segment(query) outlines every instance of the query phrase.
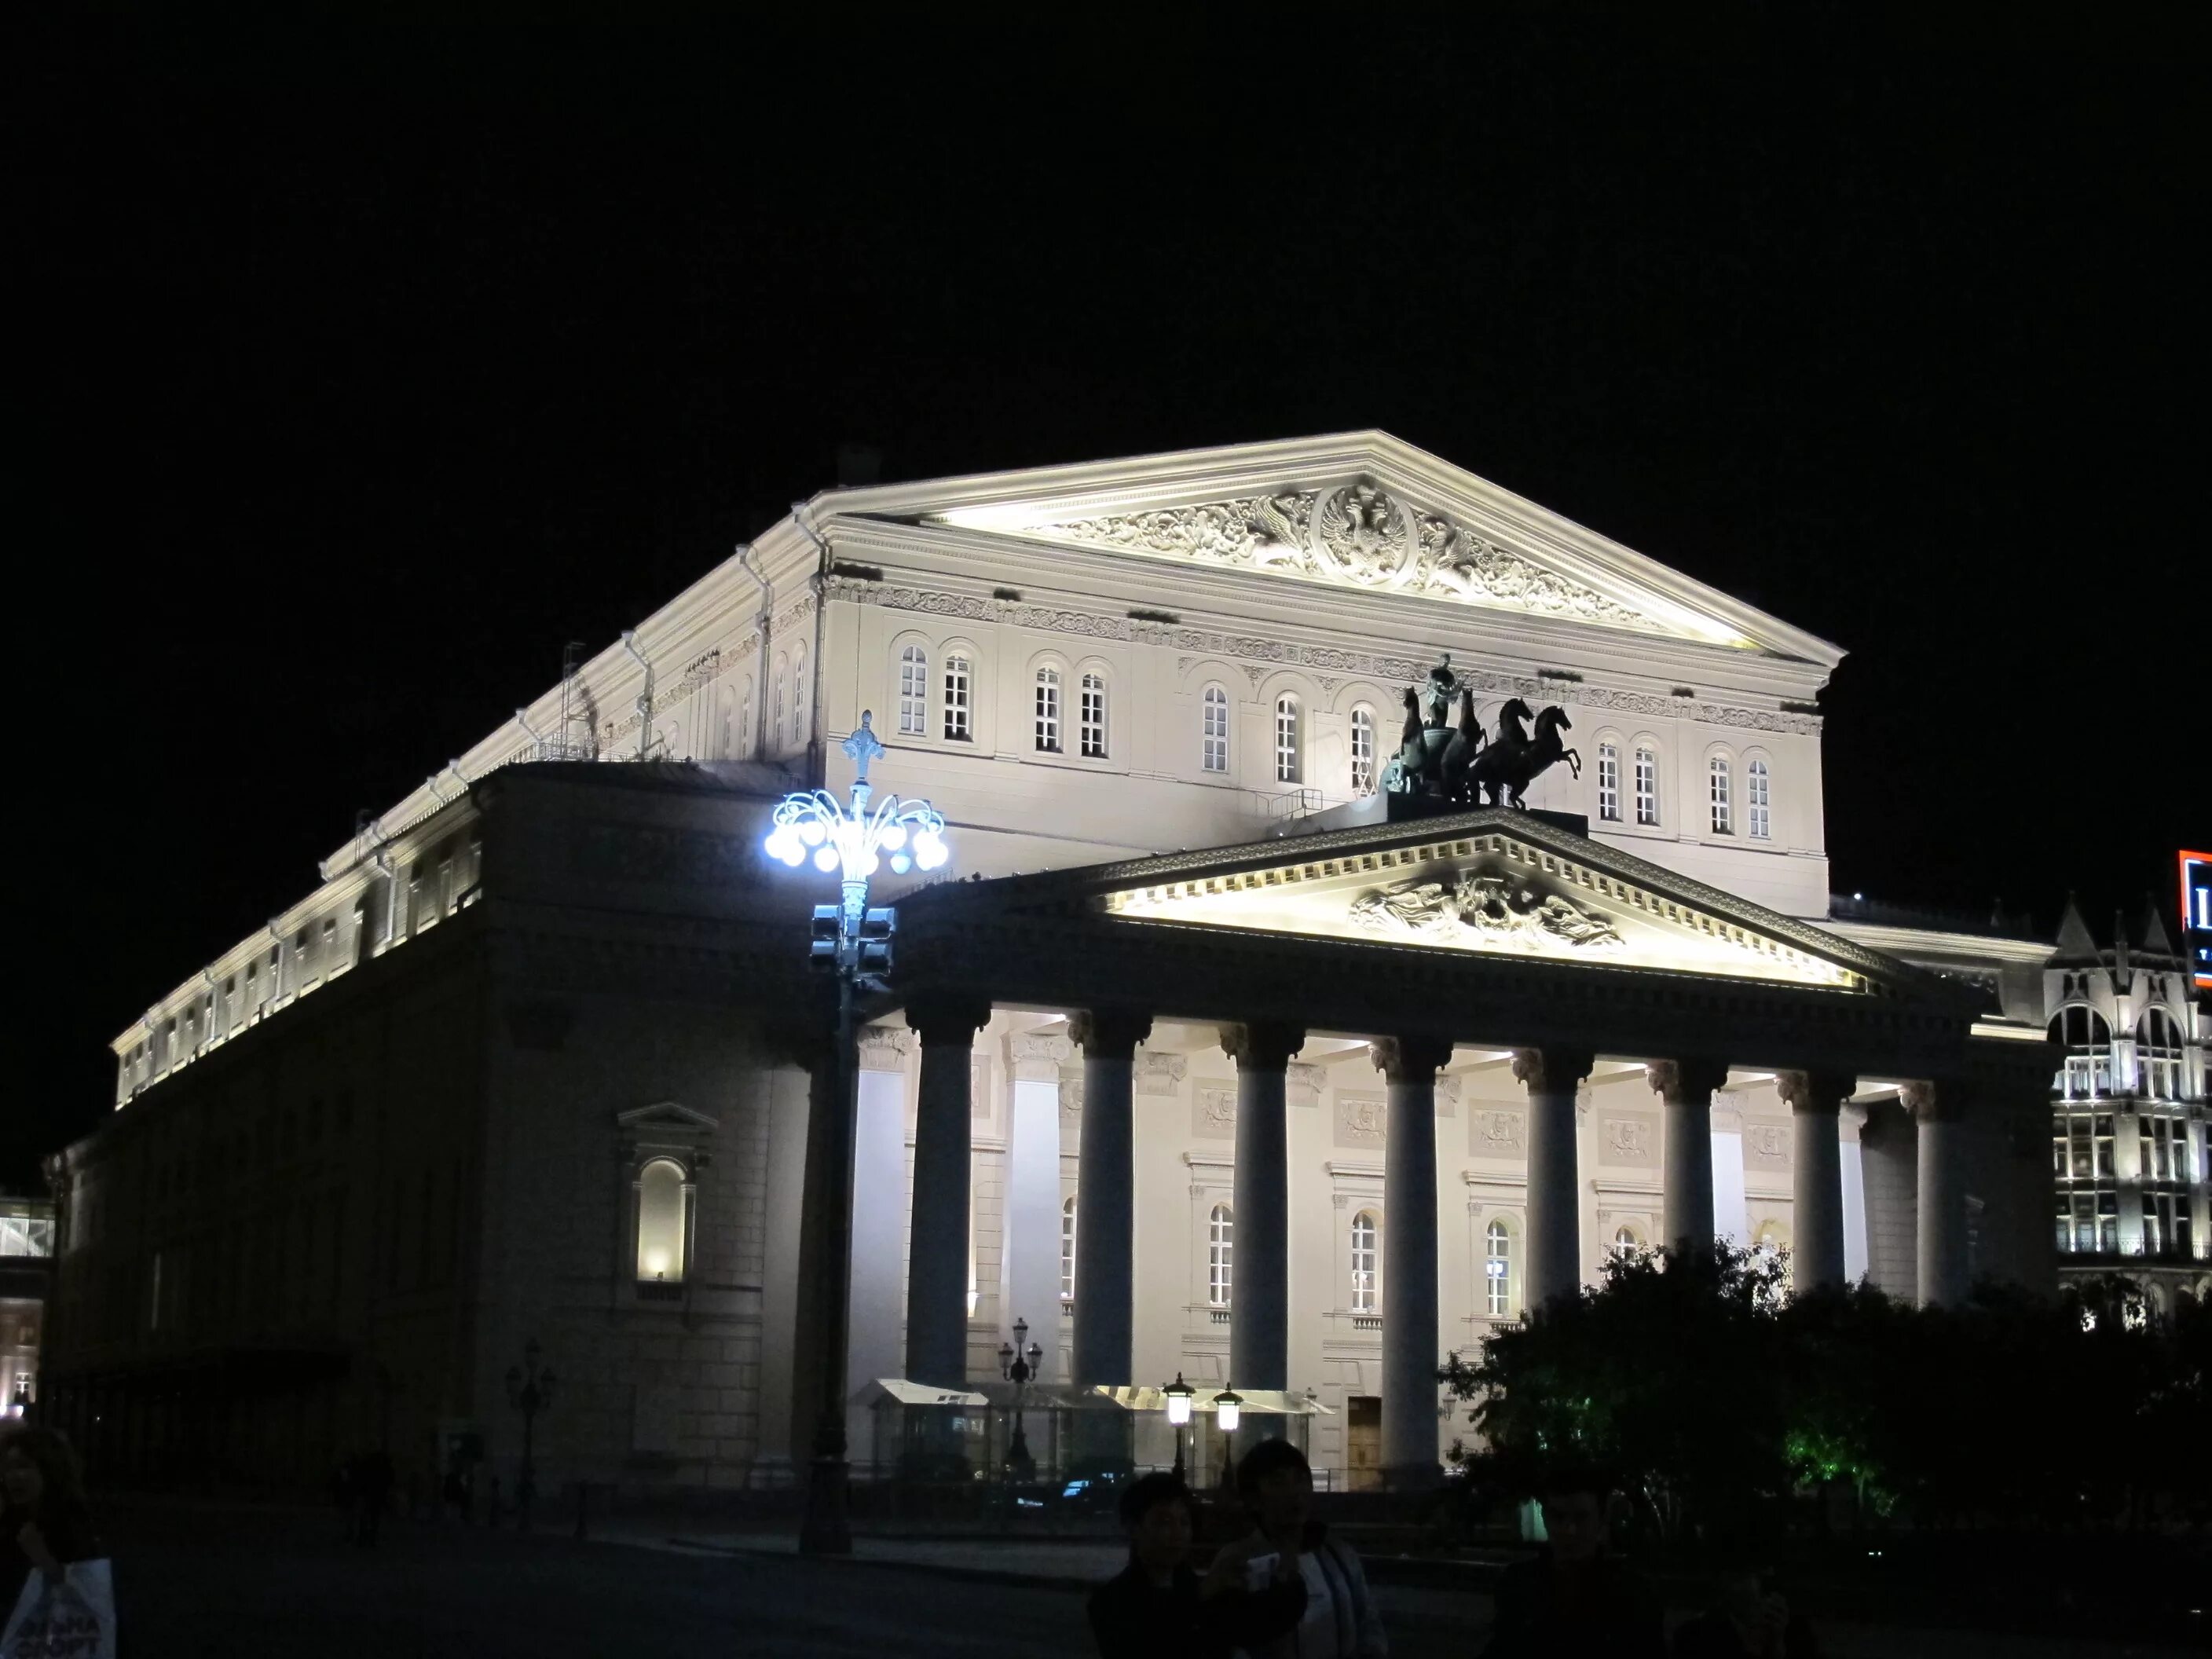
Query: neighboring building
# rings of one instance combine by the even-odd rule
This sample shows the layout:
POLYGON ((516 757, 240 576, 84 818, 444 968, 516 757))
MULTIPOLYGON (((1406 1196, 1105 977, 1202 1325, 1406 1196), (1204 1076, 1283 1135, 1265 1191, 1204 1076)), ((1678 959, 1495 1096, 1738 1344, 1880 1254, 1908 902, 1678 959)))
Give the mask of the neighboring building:
POLYGON ((2054 1283, 2042 964, 2050 947, 1863 920, 1829 925, 1818 696, 1840 650, 1378 433, 821 495, 445 768, 324 862, 322 886, 165 997, 118 1037, 116 1120, 55 1160, 63 1231, 46 1403, 111 1473, 309 1483, 348 1450, 381 1442, 417 1480, 468 1445, 510 1460, 520 1434, 501 1379, 535 1339, 562 1381, 536 1431, 544 1478, 732 1485, 781 1478, 805 1451, 810 1377, 810 1104, 828 1086, 822 982, 805 969, 808 912, 827 884, 760 856, 769 811, 787 789, 851 785, 847 738, 872 710, 878 787, 933 800, 952 827, 957 880, 880 878, 901 912, 893 991, 862 1009, 848 1390, 880 1378, 988 1379, 1017 1319, 1043 1339, 1047 1381, 1160 1384, 1173 1376, 1315 1395, 1318 1461, 1348 1476, 1435 1465, 1435 1363, 1625 1249, 1714 1232, 1791 1250, 1798 1280, 1866 1276, 1898 1293, 1954 1300, 1978 1274, 2054 1283), (1473 699, 1442 718, 1510 729, 1515 701, 1577 750, 1511 807, 1441 811, 1376 793, 1399 750, 1407 696, 1432 679, 1473 699))
POLYGON ((22 1416, 39 1398, 40 1352, 53 1267, 54 1206, 49 1200, 0 1195, 0 1416, 22 1416))

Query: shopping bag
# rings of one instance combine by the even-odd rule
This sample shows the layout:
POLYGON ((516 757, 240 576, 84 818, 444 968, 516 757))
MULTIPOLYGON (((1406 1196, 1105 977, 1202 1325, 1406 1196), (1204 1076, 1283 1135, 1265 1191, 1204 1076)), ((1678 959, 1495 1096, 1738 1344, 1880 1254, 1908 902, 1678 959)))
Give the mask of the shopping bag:
POLYGON ((114 1659, 116 1638, 111 1562, 102 1559, 70 1564, 61 1582, 50 1581, 36 1568, 29 1573, 0 1639, 0 1659, 114 1659))

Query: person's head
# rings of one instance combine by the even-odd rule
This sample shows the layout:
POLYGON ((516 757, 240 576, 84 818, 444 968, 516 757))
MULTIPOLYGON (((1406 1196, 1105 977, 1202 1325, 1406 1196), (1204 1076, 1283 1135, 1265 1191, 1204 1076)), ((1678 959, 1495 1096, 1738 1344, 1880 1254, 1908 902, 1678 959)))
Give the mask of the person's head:
POLYGON ((1236 1480, 1238 1493, 1260 1529, 1273 1538, 1288 1538, 1304 1528, 1310 1505, 1312 1486, 1311 1469, 1304 1454, 1285 1439, 1273 1438, 1260 1442, 1246 1452, 1237 1465, 1236 1480))
POLYGON ((1608 1476, 1594 1468, 1563 1467, 1549 1473, 1539 1494, 1546 1531, 1554 1559, 1565 1564, 1577 1564, 1592 1560, 1604 1553, 1608 1540, 1609 1502, 1614 1485, 1608 1476))
POLYGON ((80 1470, 75 1453, 65 1438, 57 1431, 40 1427, 20 1427, 0 1437, 0 1497, 9 1509, 37 1512, 81 1505, 83 1500, 80 1470))
POLYGON ((1156 1574, 1170 1573, 1186 1559, 1193 1537, 1191 1496, 1181 1478, 1172 1474, 1152 1473, 1133 1480, 1120 1496, 1118 1510, 1121 1524, 1129 1539, 1133 1559, 1146 1571, 1156 1574))

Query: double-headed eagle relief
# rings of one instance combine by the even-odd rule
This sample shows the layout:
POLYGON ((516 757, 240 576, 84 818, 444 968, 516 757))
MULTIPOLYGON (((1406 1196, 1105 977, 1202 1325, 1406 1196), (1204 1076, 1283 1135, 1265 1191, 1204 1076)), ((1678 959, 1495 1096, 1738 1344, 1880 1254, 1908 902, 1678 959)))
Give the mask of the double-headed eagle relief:
POLYGON ((1393 793, 1423 795, 1473 806, 1486 804, 1526 807, 1525 789, 1539 775, 1563 758, 1578 779, 1581 757, 1559 738, 1572 726, 1563 708, 1554 704, 1536 714, 1517 696, 1501 708, 1494 731, 1486 734, 1476 714, 1472 689, 1460 684, 1445 653, 1429 672, 1425 688, 1408 688, 1404 696, 1406 715, 1398 756, 1384 769, 1382 787, 1393 793))
POLYGON ((1352 902, 1347 919, 1362 931, 1437 942, 1540 949, 1554 941, 1577 948, 1598 949, 1620 945, 1624 941, 1613 924, 1598 913, 1558 895, 1540 895, 1533 888, 1497 873, 1462 872, 1452 883, 1414 878, 1362 894, 1352 902))

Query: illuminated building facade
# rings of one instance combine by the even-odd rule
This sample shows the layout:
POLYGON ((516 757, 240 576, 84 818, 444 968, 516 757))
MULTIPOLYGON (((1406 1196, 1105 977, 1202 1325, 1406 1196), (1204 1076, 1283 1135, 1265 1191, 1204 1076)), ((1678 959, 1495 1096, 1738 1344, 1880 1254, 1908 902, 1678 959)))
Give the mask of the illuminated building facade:
MULTIPOLYGON (((1370 433, 820 495, 435 774, 325 861, 318 890, 179 987, 118 1036, 116 1121, 55 1160, 64 1232, 52 1365, 56 1413, 116 1462, 189 1474, 192 1458, 295 1481, 377 1440, 425 1479, 460 1448, 513 1449, 498 1379, 534 1338, 564 1381, 536 1434, 547 1478, 733 1486, 781 1480, 807 1448, 809 1121, 828 1091, 821 982, 806 970, 808 909, 834 893, 760 854, 769 809, 792 788, 850 787, 842 740, 872 711, 878 787, 933 803, 949 825, 953 879, 879 876, 900 910, 896 967, 860 1035, 848 1395, 884 1377, 948 1387, 985 1377, 1018 1319, 1043 1338, 1045 1381, 1311 1390, 1317 1462, 1352 1484, 1433 1470, 1441 1435, 1432 1368, 1542 1297, 1591 1279, 1609 1251, 1715 1235, 1790 1251, 1798 1282, 1866 1276, 1898 1294, 1954 1301, 1980 1276, 2055 1282, 2048 945, 1830 913, 1817 696, 1842 651, 1384 434, 1370 433), (1576 756, 1534 779, 1527 807, 1429 808, 1384 792, 1413 689, 1438 683, 1486 733, 1544 710, 1576 756)), ((2189 1249, 2203 1253, 2201 1027, 2179 1012, 2175 1106, 2197 1180, 2189 1249)))

